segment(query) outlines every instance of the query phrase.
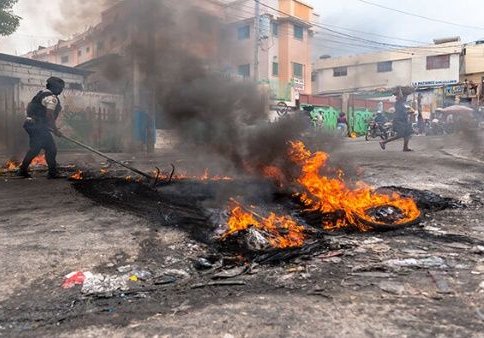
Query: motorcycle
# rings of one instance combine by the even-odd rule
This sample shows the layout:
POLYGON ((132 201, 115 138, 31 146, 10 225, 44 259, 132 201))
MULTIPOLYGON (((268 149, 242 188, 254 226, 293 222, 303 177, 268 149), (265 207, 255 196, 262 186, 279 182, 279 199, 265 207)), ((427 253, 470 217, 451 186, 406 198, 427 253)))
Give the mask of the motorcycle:
POLYGON ((378 123, 374 120, 372 120, 368 123, 368 127, 367 132, 365 136, 365 140, 369 142, 370 138, 375 138, 379 137, 384 140, 392 136, 392 124, 391 122, 387 122, 383 124, 382 123, 378 123))

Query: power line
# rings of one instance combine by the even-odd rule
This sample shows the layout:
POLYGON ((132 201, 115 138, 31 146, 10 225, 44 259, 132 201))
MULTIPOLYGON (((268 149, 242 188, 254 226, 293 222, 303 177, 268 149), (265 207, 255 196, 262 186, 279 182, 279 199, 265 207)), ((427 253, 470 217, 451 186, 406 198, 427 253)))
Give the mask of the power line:
POLYGON ((348 28, 343 27, 331 24, 329 24, 325 23, 320 25, 331 27, 333 27, 344 30, 363 34, 376 36, 394 40, 398 40, 403 41, 416 43, 421 44, 426 44, 426 42, 409 39, 402 38, 374 33, 367 32, 348 28))
MULTIPOLYGON (((388 43, 372 40, 357 36, 352 35, 334 30, 325 26, 335 26, 333 25, 327 25, 309 21, 303 20, 266 4, 258 0, 262 6, 270 9, 275 13, 266 13, 269 14, 279 13, 305 23, 322 29, 329 32, 334 34, 340 35, 346 39, 351 39, 356 41, 387 47, 385 48, 393 50, 398 49, 412 49, 412 52, 415 53, 417 48, 423 50, 421 51, 435 52, 434 49, 448 49, 454 47, 461 48, 463 44, 440 46, 431 46, 427 45, 423 46, 407 45, 388 43)), ((238 11, 247 13, 252 14, 242 8, 249 9, 248 0, 237 3, 238 11)), ((381 36, 390 39, 398 39, 398 38, 376 34, 375 35, 381 36)), ((348 30, 358 32, 365 34, 367 32, 363 32, 355 30, 347 29, 348 30)), ((418 41, 410 40, 408 41, 414 42, 418 41)), ((251 6, 250 10, 254 9, 251 6)), ((403 40, 408 40, 406 39, 400 39, 403 40)), ((419 43, 424 43, 422 42, 418 42, 419 43)), ((330 33, 327 34, 331 35, 330 33)))
POLYGON ((349 38, 367 43, 378 45, 385 46, 389 48, 410 49, 418 49, 425 50, 429 51, 433 49, 445 48, 448 49, 454 47, 462 47, 463 43, 455 46, 414 46, 386 43, 355 36, 328 28, 321 24, 309 21, 307 21, 289 14, 285 12, 263 3, 260 4, 263 6, 269 8, 279 13, 289 17, 293 18, 298 21, 314 26, 333 33, 349 38))
POLYGON ((442 23, 455 26, 475 29, 482 30, 484 30, 484 28, 482 27, 467 25, 461 24, 440 19, 432 18, 414 13, 409 12, 389 7, 376 3, 371 2, 366 0, 355 0, 372 6, 373 6, 377 7, 396 12, 410 16, 412 16, 431 21, 436 22, 442 23))
MULTIPOLYGON (((345 39, 340 42, 332 40, 326 40, 346 46, 361 47, 368 49, 384 51, 391 51, 402 54, 412 55, 425 54, 425 52, 435 53, 436 52, 435 48, 444 48, 448 49, 454 47, 462 48, 461 44, 454 46, 407 46, 387 43, 371 40, 337 31, 324 27, 324 25, 317 23, 306 21, 258 1, 261 5, 272 10, 274 13, 267 12, 266 14, 280 13, 286 16, 294 18, 299 21, 314 26, 319 27, 328 32, 326 34, 335 39, 345 39), (364 43, 367 45, 355 44, 358 43, 364 43), (350 44, 348 40, 352 42, 350 44)), ((237 14, 245 13, 248 14, 248 18, 250 18, 254 15, 252 11, 253 7, 246 3, 249 1, 244 1, 246 2, 237 3, 237 14)))

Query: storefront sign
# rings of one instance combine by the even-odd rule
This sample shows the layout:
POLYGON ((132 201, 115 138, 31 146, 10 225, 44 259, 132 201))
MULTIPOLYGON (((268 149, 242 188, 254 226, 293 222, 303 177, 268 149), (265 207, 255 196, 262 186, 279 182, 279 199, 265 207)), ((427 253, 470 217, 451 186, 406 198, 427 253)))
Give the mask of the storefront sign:
POLYGON ((304 91, 305 86, 304 81, 303 79, 295 78, 293 80, 293 88, 298 91, 304 91))
POLYGON ((459 83, 458 82, 457 80, 432 80, 430 81, 422 81, 412 82, 412 85, 418 87, 424 87, 441 86, 446 85, 459 83))
POLYGON ((453 86, 446 86, 444 89, 445 96, 451 96, 462 95, 464 94, 465 86, 463 85, 455 85, 453 86))

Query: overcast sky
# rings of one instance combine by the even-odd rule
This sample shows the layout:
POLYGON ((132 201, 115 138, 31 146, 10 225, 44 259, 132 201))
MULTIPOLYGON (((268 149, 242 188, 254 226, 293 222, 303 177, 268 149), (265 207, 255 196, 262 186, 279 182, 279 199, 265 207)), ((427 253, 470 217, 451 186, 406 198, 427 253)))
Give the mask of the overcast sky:
MULTIPOLYGON (((320 23, 336 31, 354 36, 357 39, 346 38, 337 33, 322 31, 316 35, 315 44, 315 55, 327 54, 334 55, 351 54, 381 50, 383 46, 372 43, 370 47, 361 47, 366 44, 360 39, 366 39, 378 42, 406 45, 416 44, 414 42, 396 39, 404 39, 430 43, 433 38, 454 36, 459 35, 464 42, 473 41, 484 37, 484 0, 462 0, 458 1, 444 0, 365 0, 374 3, 438 20, 447 21, 466 26, 476 26, 471 28, 431 21, 391 11, 364 3, 360 0, 305 0, 314 6, 316 11, 321 15, 320 23), (366 34, 363 32, 384 35, 392 38, 366 34)), ((14 11, 23 18, 18 31, 9 38, 0 38, 0 52, 20 55, 28 51, 35 49, 40 45, 49 45, 55 43, 57 39, 65 37, 54 29, 54 23, 60 16, 60 5, 72 5, 77 0, 20 0, 14 11)), ((86 0, 85 3, 101 2, 105 0, 86 0)), ((87 27, 79 27, 80 32, 87 27)))

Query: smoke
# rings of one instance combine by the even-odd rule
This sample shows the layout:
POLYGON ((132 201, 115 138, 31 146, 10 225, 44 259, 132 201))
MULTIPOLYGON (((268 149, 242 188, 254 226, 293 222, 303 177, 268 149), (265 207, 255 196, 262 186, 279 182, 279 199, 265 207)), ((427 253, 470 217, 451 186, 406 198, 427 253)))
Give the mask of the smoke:
POLYGON ((230 79, 218 71, 220 63, 226 56, 226 49, 220 49, 219 39, 226 39, 225 26, 218 18, 187 4, 177 5, 163 1, 148 0, 143 2, 141 7, 132 8, 129 25, 137 27, 137 32, 128 51, 128 59, 135 60, 139 73, 143 95, 141 104, 148 108, 153 102, 156 106, 156 116, 161 127, 175 130, 182 141, 179 151, 210 155, 213 165, 213 155, 219 156, 220 163, 230 163, 233 168, 256 171, 266 166, 275 164, 282 165, 287 153, 288 141, 299 137, 307 126, 304 118, 294 117, 282 120, 278 123, 269 123, 267 113, 268 99, 255 84, 246 81, 230 79), (184 25, 177 24, 183 19, 184 25))
MULTIPOLYGON (((52 26, 55 30, 65 36, 69 36, 78 32, 85 30, 94 23, 100 21, 101 12, 119 2, 121 0, 97 0, 93 1, 77 0, 61 1, 59 6, 61 17, 60 19, 54 19, 52 26)), ((43 10, 48 12, 48 8, 43 10)))
POLYGON ((476 116, 474 117, 462 118, 458 118, 455 124, 455 129, 457 136, 463 147, 470 151, 472 155, 480 159, 484 159, 484 136, 481 129, 479 127, 480 116, 476 116))
MULTIPOLYGON (((169 0, 134 0, 123 2, 124 10, 119 11, 121 19, 109 26, 109 34, 121 36, 125 33, 126 41, 121 58, 111 58, 101 70, 102 75, 113 87, 113 91, 119 90, 119 83, 128 82, 138 99, 132 98, 131 106, 139 106, 156 116, 158 127, 174 130, 182 141, 178 151, 193 154, 224 170, 229 168, 246 172, 259 173, 267 166, 276 165, 289 173, 291 165, 287 159, 288 142, 300 138, 302 133, 308 129, 309 119, 301 113, 274 123, 268 123, 268 98, 261 88, 250 82, 231 78, 219 70, 229 62, 230 55, 246 52, 231 44, 235 39, 227 30, 226 26, 217 15, 198 8, 198 2, 177 2, 169 0)), ((113 1, 105 2, 93 8, 80 1, 76 1, 63 10, 64 20, 58 29, 72 29, 87 22, 113 1), (69 20, 73 16, 86 19, 69 20)), ((247 51, 250 56, 248 63, 252 61, 252 51, 247 51)))

